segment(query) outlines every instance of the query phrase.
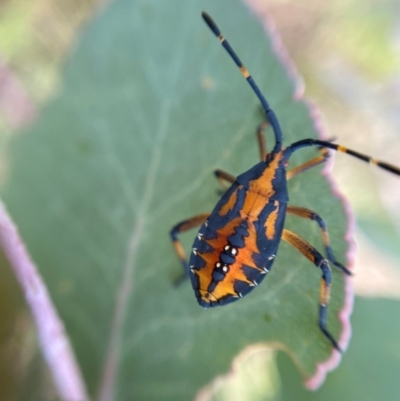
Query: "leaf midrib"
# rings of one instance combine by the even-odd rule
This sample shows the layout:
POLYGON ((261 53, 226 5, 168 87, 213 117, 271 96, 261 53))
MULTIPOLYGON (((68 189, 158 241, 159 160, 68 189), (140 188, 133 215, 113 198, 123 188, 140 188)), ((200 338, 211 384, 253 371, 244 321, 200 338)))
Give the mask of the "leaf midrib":
POLYGON ((126 314, 127 305, 134 289, 132 278, 135 270, 135 262, 138 252, 142 235, 147 222, 146 217, 154 192, 156 175, 160 164, 162 151, 162 146, 167 136, 171 112, 171 101, 167 98, 161 102, 159 125, 155 136, 154 145, 146 176, 142 200, 139 205, 131 233, 129 237, 127 251, 122 275, 122 279, 117 292, 115 300, 115 305, 108 343, 103 371, 97 394, 98 394, 97 401, 110 401, 113 397, 114 389, 119 362, 119 354, 122 330, 126 314))

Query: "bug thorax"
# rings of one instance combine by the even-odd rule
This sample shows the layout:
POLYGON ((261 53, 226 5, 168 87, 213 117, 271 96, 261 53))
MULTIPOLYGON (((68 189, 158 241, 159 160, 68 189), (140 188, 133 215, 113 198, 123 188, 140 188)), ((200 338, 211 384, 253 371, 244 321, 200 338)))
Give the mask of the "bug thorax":
POLYGON ((286 176, 285 166, 286 162, 282 150, 278 152, 272 152, 266 156, 265 161, 260 162, 247 171, 237 177, 236 181, 250 192, 258 194, 266 199, 266 201, 275 200, 287 203, 289 199, 287 191, 286 176))

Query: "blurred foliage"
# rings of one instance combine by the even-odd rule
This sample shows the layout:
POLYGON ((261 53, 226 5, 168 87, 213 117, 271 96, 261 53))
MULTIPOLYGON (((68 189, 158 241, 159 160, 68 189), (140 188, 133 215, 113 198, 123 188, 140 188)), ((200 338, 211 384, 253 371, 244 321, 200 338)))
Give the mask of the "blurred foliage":
POLYGON ((374 79, 380 79, 384 78, 389 74, 395 73, 398 68, 398 49, 394 47, 391 40, 394 35, 393 27, 398 23, 398 17, 399 7, 398 2, 390 1, 385 1, 382 7, 382 1, 373 1, 355 0, 351 1, 339 0, 332 7, 331 21, 336 23, 330 27, 330 31, 334 35, 335 47, 341 54, 345 55, 346 59, 356 67, 374 79))
POLYGON ((0 253, 0 339, 0 400, 43 401, 55 401, 55 394, 49 373, 39 349, 35 330, 32 320, 24 303, 22 295, 7 261, 2 253, 0 253))
POLYGON ((81 27, 96 11, 95 10, 107 2, 106 0, 34 0, 30 1, 22 0, 3 0, 0 4, 0 57, 17 74, 27 91, 35 102, 43 102, 55 91, 59 84, 60 72, 64 59, 81 27))

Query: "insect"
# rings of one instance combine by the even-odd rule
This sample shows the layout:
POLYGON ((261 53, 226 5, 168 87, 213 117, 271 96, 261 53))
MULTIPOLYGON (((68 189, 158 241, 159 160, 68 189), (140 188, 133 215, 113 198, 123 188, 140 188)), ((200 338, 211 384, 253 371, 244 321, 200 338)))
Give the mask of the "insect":
POLYGON ((303 139, 283 148, 283 135, 277 118, 255 81, 210 16, 203 11, 202 16, 205 22, 233 60, 261 103, 267 120, 258 127, 257 132, 261 161, 247 171, 236 177, 222 170, 216 170, 215 175, 221 183, 227 182, 231 185, 221 198, 211 213, 204 213, 183 221, 173 227, 170 234, 175 250, 184 268, 184 278, 189 275, 198 303, 205 308, 225 305, 234 302, 250 293, 269 273, 277 253, 281 240, 286 241, 312 262, 322 273, 320 291, 318 323, 322 332, 336 350, 341 351, 337 342, 328 330, 326 325, 332 276, 329 262, 346 274, 350 274, 349 270, 335 259, 327 228, 323 218, 314 211, 301 207, 289 205, 287 181, 309 169, 325 162, 329 156, 328 148, 345 153, 369 163, 374 164, 392 173, 400 175, 400 169, 396 167, 331 142, 314 139, 303 139), (315 221, 320 227, 326 254, 326 258, 310 244, 298 235, 284 227, 286 213, 315 221), (321 152, 318 156, 299 166, 286 172, 288 162, 292 154, 304 147, 318 146, 321 152), (188 263, 178 234, 200 225, 188 263), (276 144, 271 152, 267 154, 264 137, 264 130, 269 124, 272 128, 276 144))

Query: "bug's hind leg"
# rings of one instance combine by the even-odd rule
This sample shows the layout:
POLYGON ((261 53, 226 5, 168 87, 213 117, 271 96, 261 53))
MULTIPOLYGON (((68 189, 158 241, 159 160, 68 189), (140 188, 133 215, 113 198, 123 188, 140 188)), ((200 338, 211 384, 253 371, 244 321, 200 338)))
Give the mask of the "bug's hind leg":
POLYGON ((181 263, 183 268, 183 272, 182 276, 175 280, 175 285, 178 285, 184 281, 188 276, 188 264, 184 249, 181 242, 178 237, 178 233, 179 234, 202 224, 206 221, 210 214, 211 213, 204 213, 180 222, 173 227, 170 232, 170 236, 176 253, 181 263))
POLYGON ((328 260, 337 267, 347 274, 351 276, 351 272, 347 268, 337 261, 335 256, 331 247, 330 239, 326 224, 322 217, 318 214, 311 210, 302 207, 292 206, 287 206, 287 213, 304 218, 306 218, 317 222, 321 230, 322 238, 323 242, 326 252, 328 260))
POLYGON ((313 247, 306 241, 291 231, 284 229, 281 238, 293 246, 312 262, 316 266, 321 269, 322 273, 321 287, 320 288, 319 326, 324 335, 339 352, 342 352, 337 342, 328 330, 326 326, 327 315, 330 296, 331 280, 331 270, 328 261, 313 247))

